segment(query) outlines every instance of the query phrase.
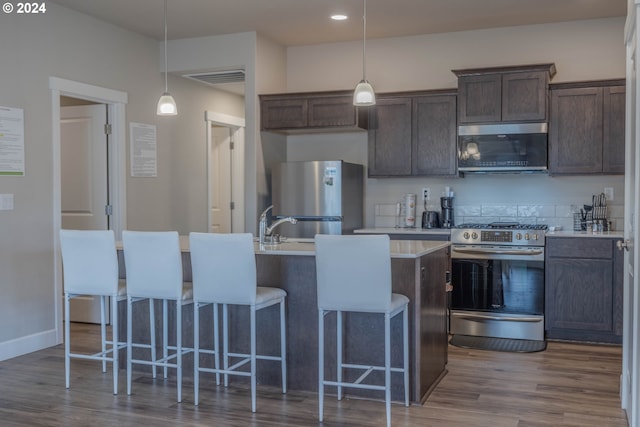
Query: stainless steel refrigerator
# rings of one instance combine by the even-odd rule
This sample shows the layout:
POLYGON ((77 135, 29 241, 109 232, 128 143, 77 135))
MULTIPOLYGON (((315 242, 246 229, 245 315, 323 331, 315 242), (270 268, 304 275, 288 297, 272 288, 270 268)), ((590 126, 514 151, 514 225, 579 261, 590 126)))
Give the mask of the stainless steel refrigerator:
POLYGON ((361 228, 363 223, 363 187, 364 173, 363 166, 341 161, 305 161, 303 162, 286 162, 277 164, 272 171, 272 189, 273 215, 275 219, 291 216, 298 220, 297 224, 282 224, 278 233, 285 237, 313 238, 315 234, 351 234, 354 229, 361 228))

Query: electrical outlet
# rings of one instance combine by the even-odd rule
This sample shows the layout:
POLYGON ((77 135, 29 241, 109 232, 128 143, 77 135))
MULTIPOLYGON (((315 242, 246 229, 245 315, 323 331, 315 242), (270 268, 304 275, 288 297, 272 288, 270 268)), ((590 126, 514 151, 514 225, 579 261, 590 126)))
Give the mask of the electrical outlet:
POLYGON ((430 192, 431 194, 430 188, 423 188, 422 190, 423 200, 430 200, 430 192))
POLYGON ((613 201, 614 199, 614 191, 613 187, 605 187, 604 190, 605 197, 607 201, 613 201))

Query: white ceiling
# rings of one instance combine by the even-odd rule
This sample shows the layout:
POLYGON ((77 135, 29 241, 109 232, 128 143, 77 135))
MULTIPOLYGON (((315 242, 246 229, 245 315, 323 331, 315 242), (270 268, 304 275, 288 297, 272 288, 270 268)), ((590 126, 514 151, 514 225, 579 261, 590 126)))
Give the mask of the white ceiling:
MULTIPOLYGON (((287 46, 351 41, 362 39, 362 0, 168 0, 168 39, 174 39, 207 36, 254 31, 275 42, 287 46), (338 22, 329 20, 330 15, 338 12, 348 15, 350 20, 338 22)), ((627 0, 367 0, 367 39, 472 30, 477 29, 625 16, 627 0)), ((50 0, 55 3, 93 16, 134 32, 160 40, 164 37, 163 0, 50 0)))

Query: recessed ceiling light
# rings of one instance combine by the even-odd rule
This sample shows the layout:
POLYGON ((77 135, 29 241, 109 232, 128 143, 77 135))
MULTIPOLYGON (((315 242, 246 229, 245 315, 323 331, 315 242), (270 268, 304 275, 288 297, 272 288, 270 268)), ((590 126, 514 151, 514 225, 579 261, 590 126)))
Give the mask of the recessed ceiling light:
POLYGON ((347 20, 348 18, 348 16, 343 14, 335 14, 331 16, 331 19, 334 20, 339 21, 343 20, 347 20))

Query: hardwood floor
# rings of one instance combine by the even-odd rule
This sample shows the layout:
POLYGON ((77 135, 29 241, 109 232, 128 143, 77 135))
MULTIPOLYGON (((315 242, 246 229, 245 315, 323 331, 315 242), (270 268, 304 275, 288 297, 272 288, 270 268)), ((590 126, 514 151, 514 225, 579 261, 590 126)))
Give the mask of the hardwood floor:
MULTIPOLYGON (((201 403, 194 407, 191 374, 185 373, 183 402, 177 405, 174 378, 153 380, 150 374, 134 373, 133 396, 126 396, 126 374, 121 370, 119 395, 113 396, 110 369, 103 375, 97 362, 72 360, 71 390, 64 389, 64 351, 62 345, 0 363, 0 426, 147 426, 151 427, 178 426, 384 426, 384 405, 380 402, 346 399, 339 403, 330 395, 325 400, 325 423, 317 423, 317 394, 290 391, 284 396, 275 388, 258 387, 257 413, 251 414, 248 389, 241 385, 218 387, 206 376, 201 377, 201 403)), ((621 347, 581 345, 551 342, 545 352, 522 354, 493 352, 449 347, 449 372, 424 405, 406 408, 398 403, 392 406, 393 426, 489 426, 493 427, 572 426, 627 426, 619 399, 619 377, 621 369, 621 347)), ((77 324, 73 329, 72 341, 76 349, 97 340, 97 327, 77 324)))

